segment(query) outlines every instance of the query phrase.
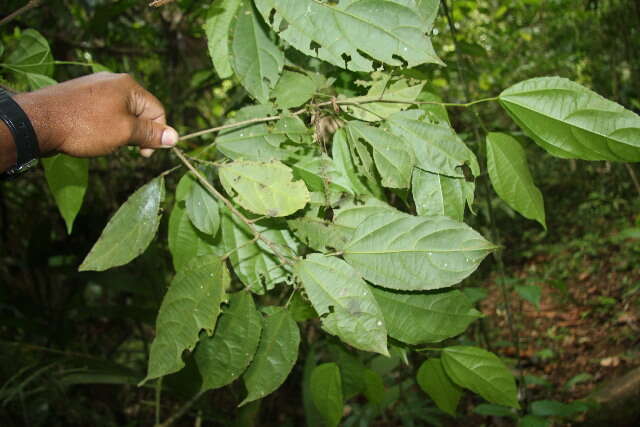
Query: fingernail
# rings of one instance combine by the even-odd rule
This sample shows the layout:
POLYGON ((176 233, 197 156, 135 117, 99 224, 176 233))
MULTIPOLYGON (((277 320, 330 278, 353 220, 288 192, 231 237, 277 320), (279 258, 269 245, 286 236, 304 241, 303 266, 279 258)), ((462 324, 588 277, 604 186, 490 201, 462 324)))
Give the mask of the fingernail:
POLYGON ((153 154, 155 150, 146 148, 142 148, 141 150, 140 148, 140 153, 143 157, 148 158, 153 154))
POLYGON ((173 128, 167 127, 163 132, 161 140, 163 146, 171 147, 176 145, 177 142, 179 138, 178 134, 173 128))

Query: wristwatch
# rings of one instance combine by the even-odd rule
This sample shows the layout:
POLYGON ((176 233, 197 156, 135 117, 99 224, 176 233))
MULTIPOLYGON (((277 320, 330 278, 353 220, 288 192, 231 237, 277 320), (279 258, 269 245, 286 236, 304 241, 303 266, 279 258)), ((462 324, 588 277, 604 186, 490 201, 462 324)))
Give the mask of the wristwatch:
POLYGON ((37 164, 37 160, 39 156, 39 146, 36 134, 30 120, 26 114, 6 90, 0 88, 0 119, 4 122, 11 132, 16 148, 17 159, 16 164, 0 175, 0 179, 12 179, 23 173, 37 164))

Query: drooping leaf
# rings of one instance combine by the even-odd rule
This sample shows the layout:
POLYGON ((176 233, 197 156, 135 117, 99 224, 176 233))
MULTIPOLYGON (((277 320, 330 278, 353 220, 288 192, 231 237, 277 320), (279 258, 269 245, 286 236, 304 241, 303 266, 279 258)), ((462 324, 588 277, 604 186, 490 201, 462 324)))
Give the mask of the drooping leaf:
POLYGON ((6 59, 6 63, 13 67, 25 72, 42 75, 49 77, 53 74, 54 67, 52 54, 47 40, 38 31, 29 28, 22 32, 15 48, 6 59))
POLYGON ((365 365, 357 356, 357 352, 347 350, 344 345, 338 344, 330 344, 327 348, 329 352, 331 360, 335 361, 339 368, 341 377, 342 389, 344 400, 347 400, 365 391, 366 385, 364 376, 367 369, 365 365))
POLYGON ((365 386, 364 393, 365 397, 372 403, 376 405, 381 405, 384 400, 385 395, 385 391, 384 382, 382 376, 377 372, 371 369, 366 368, 363 373, 363 378, 365 386))
POLYGON ((75 158, 61 154, 51 157, 42 159, 46 179, 50 190, 53 195, 59 210, 65 221, 68 233, 71 234, 75 218, 81 208, 88 183, 88 175, 89 161, 86 159, 75 158))
POLYGON ((193 225, 201 232, 215 237, 220 225, 220 218, 218 204, 215 198, 201 183, 197 182, 192 187, 186 200, 186 208, 187 214, 193 225))
POLYGON ((275 100, 276 105, 282 109, 287 109, 300 106, 310 100, 318 89, 318 81, 307 75, 300 72, 288 71, 284 71, 280 79, 272 92, 272 96, 275 100))
POLYGON ((424 290, 444 288, 455 284, 472 274, 486 255, 497 248, 478 233, 465 224, 446 217, 416 217, 399 212, 377 214, 366 219, 358 226, 351 241, 344 249, 345 259, 368 280, 380 286, 394 289, 409 290, 424 290))
MULTIPOLYGON (((266 161, 274 159, 284 159, 288 154, 279 148, 282 143, 286 140, 286 136, 282 133, 277 133, 271 132, 265 123, 253 123, 222 131, 220 133, 216 140, 216 147, 226 156, 234 160, 241 160, 266 161)), ((240 109, 234 117, 224 124, 232 124, 265 117, 273 116, 276 114, 272 107, 260 105, 252 105, 240 109)))
POLYGON ((519 408, 516 385, 514 376, 497 356, 485 350, 476 347, 462 346, 452 346, 445 348, 442 352, 442 363, 446 373, 455 383, 478 394, 490 402, 512 407, 519 408))
POLYGON ((218 0, 211 3, 204 24, 204 30, 206 34, 209 52, 214 66, 218 75, 222 80, 231 77, 233 73, 229 59, 229 32, 232 20, 236 13, 242 0, 218 0))
POLYGON ((302 296, 300 292, 296 292, 292 298, 288 308, 292 316, 296 322, 300 323, 313 318, 317 318, 318 315, 306 297, 302 296))
POLYGON ((194 359, 202 378, 202 391, 219 388, 229 384, 241 376, 255 355, 259 342, 262 329, 262 319, 254 304, 253 299, 248 292, 239 292, 232 295, 229 300, 229 308, 223 312, 219 319, 215 333, 212 337, 202 336, 194 353, 194 359))
MULTIPOLYGON (((212 236, 201 232, 194 226, 189 218, 183 201, 177 201, 174 206, 169 219, 168 234, 168 244, 172 257, 174 267, 177 272, 193 258, 204 255, 213 254, 222 256, 224 252, 221 247, 220 241, 212 236)), ((198 184, 193 184, 191 188, 195 187, 198 184)))
POLYGON ((295 268, 295 272, 302 282, 309 298, 314 307, 322 319, 324 329, 356 348, 388 355, 387 344, 387 334, 382 313, 368 286, 357 272, 346 263, 338 258, 325 256, 318 254, 311 254, 305 260, 298 262, 295 268))
POLYGON ((461 334, 471 322, 481 317, 481 313, 474 309, 467 298, 458 289, 445 292, 424 294, 394 292, 373 287, 372 291, 383 313, 389 336, 406 343, 414 345, 432 342, 439 342, 445 339, 461 334))
POLYGON ((219 173, 222 184, 227 192, 232 196, 234 201, 254 213, 272 217, 287 216, 303 208, 309 201, 309 193, 303 181, 293 181, 292 169, 277 161, 265 162, 237 161, 219 166, 219 173))
POLYGON ((421 216, 446 216, 458 221, 463 221, 464 217, 466 203, 469 198, 473 201, 475 188, 475 183, 466 181, 464 178, 455 178, 424 171, 415 167, 412 176, 412 194, 416 209, 417 214, 421 216))
MULTIPOLYGON (((252 292, 262 294, 266 291, 271 289, 278 283, 286 281, 290 273, 286 267, 281 265, 278 259, 268 246, 261 241, 254 241, 255 237, 248 227, 226 209, 222 209, 222 233, 225 249, 229 256, 229 260, 236 275, 252 292)), ((285 248, 289 248, 289 252, 297 253, 296 245, 289 231, 282 227, 266 226, 255 224, 258 231, 285 251, 285 248)))
POLYGON ((304 244, 318 251, 325 251, 331 248, 339 250, 350 240, 351 230, 326 220, 321 219, 314 215, 308 215, 303 217, 287 221, 290 229, 304 244))
POLYGON ((99 271, 126 264, 144 252, 155 235, 160 222, 160 205, 164 198, 164 177, 158 177, 138 189, 118 210, 105 227, 100 237, 80 266, 78 271, 86 271, 90 270, 99 271))
POLYGON ((350 188, 352 188, 357 195, 367 195, 374 196, 380 192, 379 187, 376 183, 372 183, 363 178, 361 178, 358 171, 358 167, 355 162, 348 144, 348 138, 345 129, 338 129, 334 135, 332 146, 332 157, 336 171, 346 178, 349 183, 350 188))
POLYGON ((26 73, 25 76, 31 90, 35 90, 50 86, 57 84, 57 81, 47 76, 42 74, 32 73, 26 73))
POLYGON ((383 98, 388 100, 414 102, 422 90, 424 83, 411 86, 406 79, 400 79, 391 83, 391 77, 387 75, 380 80, 374 83, 369 90, 366 96, 358 97, 351 100, 355 103, 363 103, 359 106, 347 106, 346 109, 349 114, 357 119, 372 122, 383 120, 395 113, 407 108, 412 104, 405 104, 394 102, 363 102, 383 98))
POLYGON ((411 175, 415 162, 415 156, 412 147, 404 142, 405 140, 383 130, 363 123, 354 121, 348 123, 348 132, 351 132, 354 138, 363 138, 372 148, 376 166, 379 173, 382 178, 382 185, 386 187, 397 188, 409 188, 411 180, 411 175))
POLYGON ((514 138, 506 134, 498 133, 489 133, 487 137, 487 167, 492 185, 499 197, 515 210, 527 218, 537 220, 546 230, 544 203, 542 194, 533 181, 527 164, 526 155, 519 142, 514 138))
POLYGON ((308 56, 317 57, 340 67, 355 71, 373 71, 372 59, 396 66, 404 65, 411 67, 425 63, 443 64, 435 53, 430 40, 426 35, 425 20, 418 11, 414 0, 343 0, 335 4, 323 3, 312 0, 256 0, 255 3, 265 20, 280 36, 294 47, 308 56))
POLYGON ((462 391, 447 375, 444 370, 440 358, 430 358, 421 365, 417 373, 416 380, 421 389, 426 392, 441 410, 451 415, 455 416, 457 406, 462 395, 462 391))
POLYGON ((298 348, 300 340, 300 334, 297 324, 286 309, 279 307, 274 307, 274 313, 264 319, 262 336, 255 357, 243 376, 244 382, 248 392, 247 396, 239 406, 264 397, 277 389, 287 378, 298 357, 298 348))
POLYGON ((252 96, 256 98, 259 102, 264 104, 268 103, 270 91, 276 84, 282 71, 284 63, 284 56, 282 52, 269 38, 258 17, 250 1, 246 0, 241 4, 232 27, 232 39, 230 44, 231 66, 242 84, 252 96))
POLYGON ((414 148, 416 166, 426 171, 454 177, 464 178, 463 165, 469 166, 474 177, 479 175, 479 166, 476 158, 472 151, 463 143, 452 128, 442 122, 432 123, 428 118, 427 113, 421 110, 410 110, 401 112, 392 115, 387 122, 390 132, 404 138, 414 148))
POLYGON ((503 91, 499 97, 500 103, 527 135, 552 155, 563 158, 577 158, 587 160, 640 161, 640 116, 580 85, 567 79, 556 77, 543 77, 523 81, 503 91))
POLYGON ((198 340, 200 332, 204 330, 209 335, 213 334, 217 319, 220 313, 220 305, 225 299, 225 292, 223 284, 223 262, 218 256, 208 255, 193 259, 181 270, 174 277, 161 305, 156 322, 156 336, 151 344, 147 376, 143 382, 178 371, 184 367, 182 353, 186 350, 193 350, 198 340))
POLYGON ((326 427, 333 427, 338 426, 343 413, 343 398, 340 371, 338 367, 335 363, 325 363, 315 367, 311 375, 310 386, 312 400, 316 408, 324 419, 326 427))
POLYGON ((311 157, 305 157, 300 161, 292 165, 295 174, 303 179, 311 191, 325 192, 326 191, 335 191, 353 194, 354 190, 350 188, 350 184, 346 177, 336 169, 334 160, 323 154, 323 155, 311 157))

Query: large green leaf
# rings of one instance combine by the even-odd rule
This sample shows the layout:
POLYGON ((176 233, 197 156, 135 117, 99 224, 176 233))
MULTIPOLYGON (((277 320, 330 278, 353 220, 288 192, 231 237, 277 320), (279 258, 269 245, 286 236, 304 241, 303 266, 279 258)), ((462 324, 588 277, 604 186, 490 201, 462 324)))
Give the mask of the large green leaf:
POLYGON ((445 339, 461 334, 471 322, 481 317, 481 313, 474 309, 468 299, 458 289, 445 292, 422 294, 393 292, 373 287, 373 293, 383 313, 389 336, 406 343, 414 345, 432 342, 439 342, 445 339))
POLYGON ((445 348, 442 352, 442 363, 446 373, 456 384, 473 391, 490 402, 512 407, 519 408, 515 379, 513 375, 497 356, 485 350, 476 347, 462 346, 452 346, 445 348))
POLYGON ((201 232, 215 237, 220 225, 220 218, 218 205, 214 196, 201 184, 198 182, 193 184, 186 201, 186 208, 187 214, 193 225, 201 232))
POLYGON ((480 172, 477 160, 473 153, 460 139, 449 125, 442 122, 432 123, 427 112, 420 110, 410 110, 393 114, 387 122, 390 131, 408 141, 414 149, 416 166, 426 171, 459 178, 464 177, 463 165, 468 166, 474 176, 478 176, 480 172))
POLYGON ((201 232, 194 226, 189 218, 183 201, 177 201, 174 206, 169 219, 168 234, 168 244, 172 257, 174 267, 177 272, 194 257, 210 254, 216 254, 222 256, 223 252, 219 241, 212 236, 201 232))
POLYGON ((321 414, 325 421, 324 425, 328 427, 333 427, 338 426, 343 413, 343 397, 340 371, 338 367, 335 363, 325 363, 315 367, 311 375, 310 384, 310 388, 312 400, 317 410, 321 414))
POLYGON ((275 100, 276 105, 280 108, 287 109, 300 106, 312 98, 319 87, 320 80, 310 76, 301 72, 287 71, 283 72, 282 76, 273 90, 271 95, 275 100))
POLYGON ((309 201, 309 193, 303 181, 293 181, 292 169, 277 161, 265 162, 237 161, 219 166, 219 173, 222 184, 227 192, 232 196, 234 201, 253 213, 274 217, 287 216, 303 208, 309 201))
POLYGON ((194 353, 194 359, 202 378, 202 391, 223 387, 241 376, 250 363, 254 356, 258 346, 262 329, 262 319, 254 304, 253 299, 248 292, 239 292, 232 295, 229 300, 229 308, 223 312, 219 319, 214 335, 210 337, 203 334, 194 353))
POLYGON ((156 322, 156 336, 151 345, 147 375, 143 382, 179 371, 185 365, 181 356, 185 350, 193 350, 198 340, 200 332, 204 330, 209 335, 213 334, 217 319, 220 313, 220 304, 225 300, 225 292, 223 284, 223 262, 218 256, 208 255, 193 259, 181 270, 175 276, 162 302, 156 322))
POLYGON ((86 159, 75 158, 61 154, 51 157, 42 159, 46 179, 50 190, 53 195, 59 210, 66 223, 68 233, 71 234, 74 220, 81 207, 88 183, 88 175, 89 161, 86 159))
POLYGON ((342 0, 336 4, 311 0, 255 0, 256 5, 265 19, 280 36, 298 50, 309 56, 314 56, 338 66, 355 71, 373 71, 373 59, 395 66, 406 65, 410 67, 425 63, 443 64, 435 53, 430 40, 424 33, 428 31, 423 17, 418 11, 414 0, 342 0))
POLYGON ((298 357, 298 348, 300 340, 300 333, 297 325, 287 310, 277 306, 271 315, 264 319, 262 337, 253 361, 243 376, 244 382, 248 392, 247 396, 239 406, 264 397, 277 389, 287 378, 298 357))
POLYGON ((57 81, 47 76, 42 74, 32 73, 26 73, 25 76, 31 90, 35 90, 50 86, 57 84, 57 81))
POLYGON ((421 216, 447 216, 458 221, 463 221, 464 217, 466 203, 469 198, 473 201, 474 196, 475 184, 467 181, 463 178, 455 178, 424 171, 415 167, 412 176, 412 194, 416 209, 417 214, 421 216))
POLYGON ((276 85, 284 65, 284 56, 282 52, 269 38, 249 0, 244 0, 236 16, 232 31, 232 38, 230 46, 231 60, 231 65, 241 83, 259 102, 264 104, 268 102, 271 89, 276 85))
POLYGON ((496 192, 507 204, 527 218, 535 220, 546 228, 544 203, 542 194, 535 184, 529 170, 525 153, 519 142, 514 138, 504 133, 489 133, 487 137, 487 167, 493 188, 496 192))
MULTIPOLYGON (((221 132, 216 140, 216 146, 224 155, 234 160, 243 160, 265 161, 273 159, 283 159, 288 155, 285 151, 280 149, 280 144, 287 140, 284 134, 271 132, 265 123, 254 123, 229 129, 221 132)), ((225 124, 231 124, 276 115, 272 107, 260 105, 252 105, 243 108, 238 111, 232 119, 228 120, 225 124)))
POLYGON ((369 197, 371 198, 366 198, 360 202, 350 202, 342 204, 339 208, 334 211, 334 223, 344 228, 346 233, 348 229, 351 236, 360 224, 366 219, 378 213, 398 213, 399 211, 390 205, 377 199, 369 197))
MULTIPOLYGON (((370 101, 382 98, 390 100, 413 102, 418 97, 422 90, 424 83, 411 86, 406 79, 400 79, 391 83, 391 76, 385 75, 383 78, 373 84, 369 90, 366 96, 358 97, 351 99, 355 103, 360 103, 364 101, 370 101)), ((373 122, 385 119, 394 113, 401 111, 409 107, 411 104, 394 103, 386 102, 366 102, 361 105, 345 106, 350 115, 358 119, 373 122)))
POLYGON ((378 171, 382 179, 382 185, 386 187, 397 188, 408 188, 410 185, 411 175, 415 162, 415 156, 412 147, 406 143, 403 139, 385 131, 385 130, 368 125, 362 122, 350 121, 347 128, 354 139, 363 139, 372 147, 375 163, 378 171))
POLYGON ((26 29, 21 34, 18 43, 12 53, 7 57, 6 62, 10 67, 15 68, 25 72, 42 75, 49 77, 53 74, 54 67, 52 54, 47 40, 37 31, 33 29, 26 29))
POLYGON ((434 22, 438 14, 438 10, 440 2, 439 0, 415 0, 419 12, 423 18, 426 27, 425 32, 428 33, 431 31, 434 22))
POLYGON ((311 191, 325 192, 327 190, 353 194, 354 192, 347 178, 340 172, 336 169, 334 160, 323 154, 319 156, 305 157, 291 166, 295 174, 303 179, 311 191))
POLYGON ((587 160, 640 161, 640 116, 580 85, 567 79, 556 77, 543 77, 526 80, 507 89, 500 94, 500 103, 524 131, 529 136, 543 148, 553 155, 564 158, 577 158, 587 160))
POLYGON ((311 254, 305 260, 298 262, 295 268, 295 272, 301 280, 312 304, 322 319, 324 329, 330 333, 339 337, 345 342, 361 350, 377 352, 388 356, 387 343, 387 335, 383 315, 369 287, 355 270, 346 263, 338 258, 325 256, 318 254, 311 254))
MULTIPOLYGON (((286 266, 282 266, 276 256, 263 241, 255 241, 255 237, 248 227, 225 208, 222 212, 222 234, 225 248, 234 271, 240 280, 254 293, 262 294, 266 291, 271 289, 278 283, 286 281, 290 273, 286 266)), ((281 249, 296 253, 297 249, 293 238, 288 230, 281 227, 265 226, 255 223, 256 229, 260 233, 273 242, 281 249)))
POLYGON ((423 391, 427 393, 440 409, 449 414, 455 416, 457 407, 463 391, 445 374, 440 358, 432 358, 425 361, 420 367, 417 373, 416 378, 418 384, 423 391))
POLYGON ((236 13, 242 0, 218 0, 211 3, 204 24, 204 28, 207 38, 209 53, 217 73, 220 78, 229 78, 233 73, 229 59, 229 32, 232 20, 236 13))
POLYGON ((441 288, 456 284, 471 274, 477 268, 484 257, 497 248, 465 224, 446 217, 416 217, 402 213, 383 213, 366 218, 358 227, 351 241, 343 250, 346 261, 353 266, 368 280, 383 287, 406 290, 425 290, 441 288))
POLYGON ((160 222, 160 205, 164 198, 164 177, 158 177, 138 189, 118 210, 105 227, 100 237, 80 266, 78 271, 85 271, 89 270, 102 271, 117 266, 126 264, 144 252, 155 235, 160 222))

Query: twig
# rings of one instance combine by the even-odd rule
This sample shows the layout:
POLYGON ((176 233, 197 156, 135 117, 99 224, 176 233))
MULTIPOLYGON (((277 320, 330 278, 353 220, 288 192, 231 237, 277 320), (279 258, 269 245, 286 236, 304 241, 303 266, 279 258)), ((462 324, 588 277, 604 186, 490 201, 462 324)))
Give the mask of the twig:
POLYGON ((157 425, 157 427, 168 427, 171 425, 185 414, 197 401, 205 392, 199 392, 188 401, 174 414, 162 423, 157 425))
POLYGON ((200 183, 202 185, 215 197, 224 203, 230 211, 242 221, 258 239, 263 241, 279 259, 282 264, 286 264, 293 265, 292 261, 286 258, 277 248, 276 244, 269 239, 263 236, 256 228, 252 221, 245 216, 225 197, 213 187, 203 175, 201 174, 178 148, 174 147, 172 150, 181 161, 196 177, 200 183))
POLYGON ((0 20, 0 26, 7 24, 20 15, 40 5, 42 0, 30 0, 27 4, 8 15, 0 20))
POLYGON ((160 377, 157 381, 155 387, 155 425, 159 425, 160 423, 161 409, 161 399, 162 389, 163 377, 160 377))
POLYGON ((639 195, 640 195, 640 183, 636 174, 633 168, 629 163, 625 163, 625 166, 630 176, 639 195))

